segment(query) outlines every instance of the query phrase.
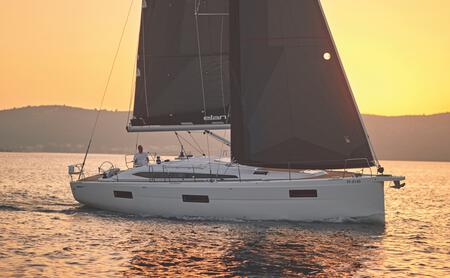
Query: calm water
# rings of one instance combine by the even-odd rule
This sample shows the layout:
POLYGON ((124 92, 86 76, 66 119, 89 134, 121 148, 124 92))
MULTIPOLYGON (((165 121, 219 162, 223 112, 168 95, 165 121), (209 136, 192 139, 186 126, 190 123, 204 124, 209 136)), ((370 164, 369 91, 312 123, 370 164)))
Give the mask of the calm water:
MULTIPOLYGON (((66 165, 82 160, 81 154, 32 154, 0 153, 0 276, 34 277, 39 276, 127 276, 172 275, 273 276, 308 275, 313 276, 405 276, 409 275, 437 277, 450 276, 450 163, 408 162, 383 162, 384 166, 392 173, 407 175, 407 187, 401 190, 386 189, 386 227, 358 224, 338 223, 334 224, 278 222, 224 222, 144 218, 84 208, 73 200, 68 184, 69 179, 66 173, 66 165)), ((87 168, 95 169, 101 161, 109 160, 124 168, 124 156, 93 155, 87 168)))

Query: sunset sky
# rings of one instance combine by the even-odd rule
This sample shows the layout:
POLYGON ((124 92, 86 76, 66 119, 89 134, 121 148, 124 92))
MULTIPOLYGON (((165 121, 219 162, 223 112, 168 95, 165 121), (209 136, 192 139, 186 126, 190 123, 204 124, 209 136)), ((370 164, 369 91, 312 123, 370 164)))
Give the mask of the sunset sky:
MULTIPOLYGON (((450 0, 321 0, 361 112, 382 115, 430 114, 450 111, 450 0)), ((98 107, 131 0, 22 0, 18 1, 0 0, 0 109, 33 105, 60 104, 90 108, 98 107)), ((111 109, 128 110, 130 91, 139 27, 140 0, 135 0, 133 9, 105 103, 104 108, 111 109)))

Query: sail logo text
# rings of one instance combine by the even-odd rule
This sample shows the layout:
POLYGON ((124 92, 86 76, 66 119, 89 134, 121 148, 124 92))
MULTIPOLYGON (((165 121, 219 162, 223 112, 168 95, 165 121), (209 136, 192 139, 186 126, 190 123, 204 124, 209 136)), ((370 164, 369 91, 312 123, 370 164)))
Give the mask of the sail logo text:
POLYGON ((223 121, 221 120, 225 121, 227 120, 227 116, 225 115, 212 115, 208 116, 205 116, 202 118, 206 121, 223 121))

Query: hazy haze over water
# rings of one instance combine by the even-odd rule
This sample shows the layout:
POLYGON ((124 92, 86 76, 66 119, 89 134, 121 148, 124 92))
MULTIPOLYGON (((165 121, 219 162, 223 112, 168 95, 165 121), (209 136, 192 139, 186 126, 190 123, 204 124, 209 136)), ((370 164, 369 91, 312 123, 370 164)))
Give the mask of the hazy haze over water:
MULTIPOLYGON (((163 275, 172 276, 178 274, 205 275, 258 275, 283 276, 303 274, 316 275, 340 275, 401 276, 411 275, 439 277, 450 276, 450 163, 384 161, 384 165, 389 173, 407 175, 407 186, 401 190, 386 188, 386 227, 341 223, 332 224, 288 222, 229 222, 148 218, 120 214, 85 208, 79 205, 72 197, 66 172, 67 165, 78 162, 83 158, 81 154, 15 153, 0 153, 0 273, 4 276, 98 276, 163 275)), ((124 168, 124 155, 91 155, 87 168, 93 172, 101 161, 109 160, 124 168)))

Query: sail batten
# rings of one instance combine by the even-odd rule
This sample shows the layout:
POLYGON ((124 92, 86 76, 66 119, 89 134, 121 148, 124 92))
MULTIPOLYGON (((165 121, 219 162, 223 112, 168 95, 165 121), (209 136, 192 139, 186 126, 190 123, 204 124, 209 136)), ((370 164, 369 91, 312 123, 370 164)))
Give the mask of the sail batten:
POLYGON ((244 1, 230 0, 230 46, 231 105, 233 118, 232 133, 232 155, 234 160, 241 164, 283 168, 314 169, 329 169, 373 166, 375 162, 369 142, 354 99, 320 5, 319 0, 248 0, 244 1))

